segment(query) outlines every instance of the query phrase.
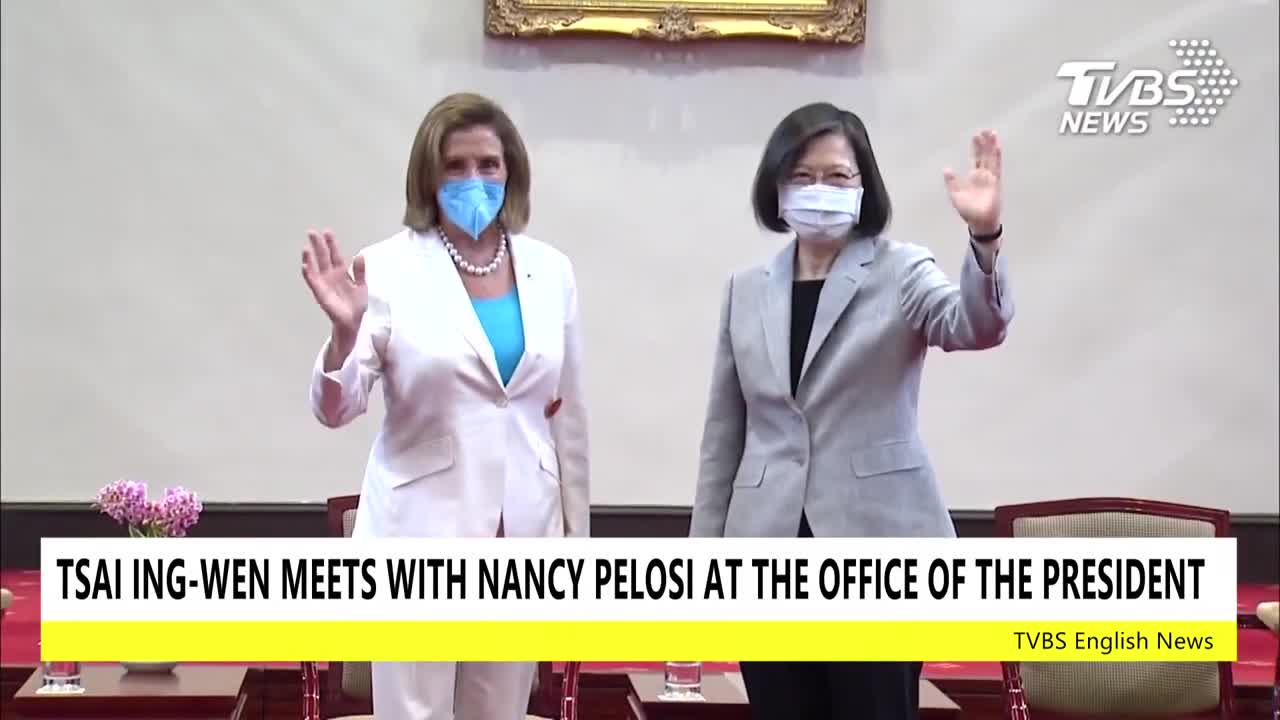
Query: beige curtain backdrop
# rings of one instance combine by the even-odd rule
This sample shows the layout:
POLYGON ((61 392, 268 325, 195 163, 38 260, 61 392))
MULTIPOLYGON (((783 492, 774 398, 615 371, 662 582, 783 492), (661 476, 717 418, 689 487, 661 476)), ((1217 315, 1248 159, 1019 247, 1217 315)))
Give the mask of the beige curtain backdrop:
POLYGON ((82 500, 119 475, 192 487, 212 501, 309 501, 355 491, 382 408, 340 433, 324 429, 308 413, 306 389, 313 357, 328 328, 298 275, 299 249, 308 226, 332 226, 348 252, 396 232, 402 208, 403 174, 412 135, 425 109, 447 92, 475 89, 504 102, 527 138, 534 166, 533 234, 567 251, 577 264, 585 316, 597 504, 690 504, 719 293, 727 272, 769 258, 782 240, 756 230, 747 204, 750 181, 766 136, 785 113, 805 102, 830 99, 866 119, 895 204, 894 237, 932 247, 948 272, 957 272, 966 237, 942 190, 941 169, 966 162, 969 134, 988 124, 1000 130, 1006 148, 1007 244, 1020 311, 1007 346, 987 354, 930 356, 921 421, 952 508, 988 508, 1001 502, 1095 494, 1152 496, 1260 513, 1277 510, 1277 0, 870 0, 869 41, 860 49, 749 43, 666 46, 610 38, 507 43, 483 37, 481 0, 204 0, 3 0, 2 47, 3 500, 82 500), (1171 129, 1162 110, 1146 137, 1068 137, 1057 134, 1068 88, 1054 73, 1067 60, 1116 60, 1122 68, 1174 68, 1170 38, 1210 39, 1242 83, 1211 127, 1171 129))

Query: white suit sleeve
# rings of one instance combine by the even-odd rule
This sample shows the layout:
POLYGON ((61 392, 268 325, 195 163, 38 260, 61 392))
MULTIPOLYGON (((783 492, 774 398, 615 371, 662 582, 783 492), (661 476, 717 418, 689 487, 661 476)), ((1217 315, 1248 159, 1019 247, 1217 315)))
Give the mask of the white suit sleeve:
POLYGON ((583 346, 577 287, 571 263, 566 273, 567 283, 566 291, 565 344, 559 389, 560 408, 551 418, 551 430, 556 445, 561 484, 561 498, 565 524, 565 535, 569 537, 588 537, 590 532, 590 496, 589 479, 590 473, 588 420, 582 378, 583 346))
POLYGON ((367 410, 369 392, 382 373, 383 360, 390 334, 389 308, 385 301, 371 293, 368 305, 361 322, 354 348, 338 369, 328 372, 324 371, 324 360, 333 338, 326 340, 315 359, 310 390, 310 396, 313 413, 322 424, 334 428, 345 426, 367 410))

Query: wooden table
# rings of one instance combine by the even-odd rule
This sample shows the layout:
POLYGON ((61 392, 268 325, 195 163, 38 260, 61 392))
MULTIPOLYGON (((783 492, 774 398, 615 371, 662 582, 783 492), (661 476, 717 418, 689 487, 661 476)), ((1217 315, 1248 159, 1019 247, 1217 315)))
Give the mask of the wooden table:
MULTIPOLYGON (((702 689, 703 701, 664 701, 659 698, 664 689, 664 674, 659 672, 636 672, 627 674, 631 684, 628 701, 631 720, 750 720, 746 693, 739 673, 722 673, 703 674, 702 689)), ((920 679, 920 720, 957 720, 960 716, 960 708, 928 680, 920 679)))
POLYGON ((38 668, 13 697, 13 707, 19 720, 30 718, 79 718, 87 720, 138 720, 146 718, 164 718, 168 720, 241 720, 247 700, 244 684, 247 670, 246 666, 204 665, 179 665, 172 674, 126 674, 122 666, 113 664, 83 665, 81 683, 85 689, 83 694, 62 696, 36 695, 42 683, 41 672, 38 668))

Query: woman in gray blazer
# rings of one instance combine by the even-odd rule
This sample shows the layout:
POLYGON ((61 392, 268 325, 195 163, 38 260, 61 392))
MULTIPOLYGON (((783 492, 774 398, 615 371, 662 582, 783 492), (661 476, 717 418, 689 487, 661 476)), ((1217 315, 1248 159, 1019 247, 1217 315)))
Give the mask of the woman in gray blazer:
MULTIPOLYGON (((692 524, 694 537, 953 537, 955 532, 918 430, 918 394, 926 349, 981 350, 1002 344, 1014 313, 1001 246, 1001 150, 994 132, 984 131, 973 138, 973 165, 966 174, 943 173, 951 203, 968 228, 968 247, 957 284, 948 280, 926 248, 893 240, 884 234, 891 215, 889 198, 863 122, 855 115, 824 102, 799 108, 782 120, 768 141, 755 180, 753 198, 756 218, 763 227, 795 236, 768 265, 732 274, 724 291, 692 524)), ((760 663, 742 663, 742 673, 756 720, 851 718, 917 718, 920 663, 760 663)))

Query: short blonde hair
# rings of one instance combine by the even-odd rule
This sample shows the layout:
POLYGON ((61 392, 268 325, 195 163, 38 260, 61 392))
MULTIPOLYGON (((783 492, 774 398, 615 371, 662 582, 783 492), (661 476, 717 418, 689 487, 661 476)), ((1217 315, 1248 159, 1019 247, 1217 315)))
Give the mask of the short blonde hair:
POLYGON ((404 224, 412 229, 424 232, 434 228, 440 221, 440 212, 436 196, 444 173, 443 160, 445 142, 452 132, 483 125, 492 128, 502 144, 507 176, 504 204, 498 219, 509 232, 518 233, 526 229, 530 216, 530 165, 525 145, 513 122, 498 104, 482 96, 470 93, 460 93, 447 96, 430 109, 420 124, 410 154, 406 182, 406 205, 404 224))

